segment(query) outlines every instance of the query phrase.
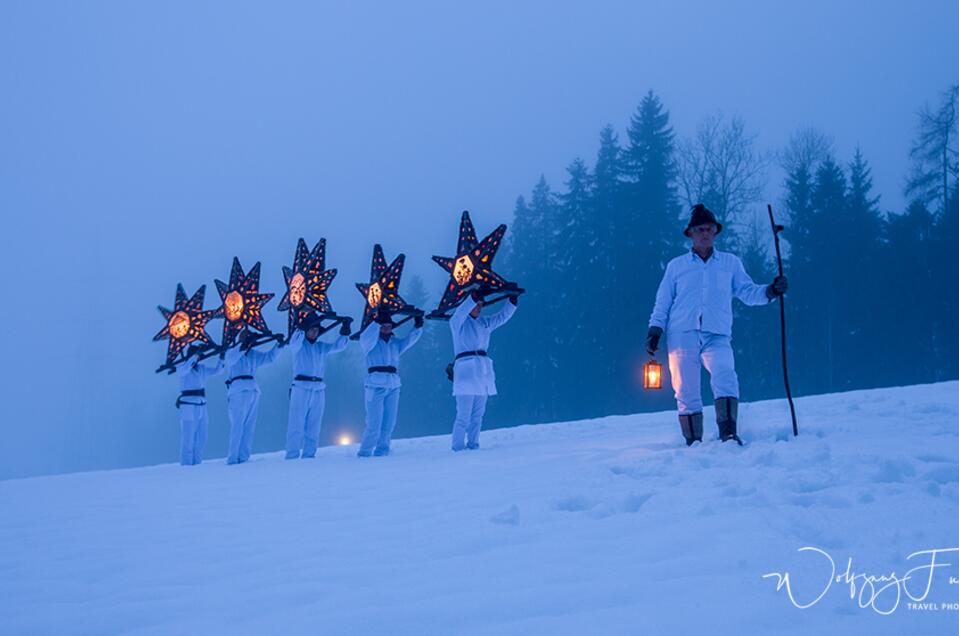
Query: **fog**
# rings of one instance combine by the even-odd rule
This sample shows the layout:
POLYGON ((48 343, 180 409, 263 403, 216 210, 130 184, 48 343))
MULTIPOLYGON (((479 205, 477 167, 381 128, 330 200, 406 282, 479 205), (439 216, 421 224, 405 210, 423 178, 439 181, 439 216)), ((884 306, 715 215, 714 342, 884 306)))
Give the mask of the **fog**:
MULTIPOLYGON (((417 273, 437 297, 447 275, 429 259, 454 249, 460 211, 470 209, 480 236, 512 218, 513 204, 542 174, 559 186, 570 158, 595 156, 599 129, 609 122, 620 128, 650 89, 663 100, 678 135, 690 135, 703 117, 718 110, 743 117, 765 150, 781 148, 797 125, 813 125, 829 133, 844 158, 858 145, 868 154, 883 208, 901 210, 916 110, 956 79, 958 5, 954 3, 715 3, 705 2, 487 3, 466 7, 452 3, 252 3, 4 2, 0 8, 0 206, 2 216, 4 411, 0 424, 0 478, 176 461, 178 431, 174 378, 153 373, 165 356, 165 344, 150 341, 163 324, 156 305, 171 306, 177 282, 189 292, 206 283, 208 307, 219 305, 212 279, 226 280, 234 255, 247 267, 262 261, 262 290, 278 294, 264 312, 271 329, 284 331, 286 316, 275 309, 284 287, 281 266, 291 264, 297 238, 327 239, 327 264, 340 270, 329 295, 336 311, 359 317, 363 302, 353 283, 367 280, 373 243, 382 243, 388 259, 406 253, 405 283, 417 273)), ((342 429, 358 434, 362 412, 361 380, 354 352, 332 366, 330 391, 339 393, 324 423, 325 439, 342 429)), ((283 441, 288 355, 263 372, 264 401, 256 450, 277 450, 283 441)), ((207 456, 224 455, 227 423, 221 385, 210 396, 211 432, 207 456)), ((452 397, 423 431, 448 431, 452 397)), ((446 328, 428 333, 450 347, 446 328)), ((773 175, 769 197, 779 196, 773 175)))

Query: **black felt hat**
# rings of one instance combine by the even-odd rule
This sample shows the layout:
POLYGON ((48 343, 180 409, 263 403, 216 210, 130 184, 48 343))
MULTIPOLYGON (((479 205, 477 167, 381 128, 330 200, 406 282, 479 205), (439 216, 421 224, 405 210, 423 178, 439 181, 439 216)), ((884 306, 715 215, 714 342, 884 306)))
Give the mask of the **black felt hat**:
POLYGON ((320 328, 323 318, 321 315, 315 312, 311 312, 301 320, 300 327, 304 332, 308 331, 313 328, 320 328))
POLYGON ((377 311, 375 322, 381 325, 387 324, 395 327, 395 324, 390 313, 383 311, 377 311))
POLYGON ((714 214, 701 203, 693 207, 690 220, 683 233, 686 237, 690 236, 690 228, 697 226, 711 223, 717 226, 716 235, 722 231, 722 224, 718 222, 714 214))

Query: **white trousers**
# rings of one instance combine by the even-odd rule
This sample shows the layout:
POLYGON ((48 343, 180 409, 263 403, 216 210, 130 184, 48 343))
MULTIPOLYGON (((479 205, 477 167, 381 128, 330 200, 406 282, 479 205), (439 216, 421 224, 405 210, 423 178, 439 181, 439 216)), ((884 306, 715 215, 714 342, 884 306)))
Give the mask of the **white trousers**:
POLYGON ((228 410, 231 424, 230 429, 227 463, 234 464, 247 461, 251 453, 256 424, 260 394, 259 390, 231 390, 228 394, 228 410))
POLYGON ((206 405, 194 405, 182 404, 178 409, 179 413, 181 432, 180 457, 180 465, 195 465, 201 463, 208 432, 208 418, 206 405))
POLYGON ((361 442, 359 452, 389 452, 391 437, 396 424, 400 392, 400 388, 366 387, 365 392, 366 417, 365 428, 361 442))
POLYGON ((318 440, 325 408, 325 388, 317 389, 308 389, 294 385, 290 391, 290 401, 286 442, 286 459, 307 458, 314 458, 318 445, 318 440))
POLYGON ((456 401, 456 416, 453 427, 452 438, 452 449, 457 450, 464 449, 464 437, 467 444, 471 446, 479 444, 479 438, 488 399, 488 395, 460 395, 455 397, 456 401))
POLYGON ((739 399, 739 389, 738 380, 734 367, 734 360, 730 336, 722 335, 699 331, 683 331, 667 334, 669 368, 679 414, 684 415, 701 412, 703 408, 701 393, 701 370, 704 365, 710 375, 710 383, 714 398, 733 397, 739 399))

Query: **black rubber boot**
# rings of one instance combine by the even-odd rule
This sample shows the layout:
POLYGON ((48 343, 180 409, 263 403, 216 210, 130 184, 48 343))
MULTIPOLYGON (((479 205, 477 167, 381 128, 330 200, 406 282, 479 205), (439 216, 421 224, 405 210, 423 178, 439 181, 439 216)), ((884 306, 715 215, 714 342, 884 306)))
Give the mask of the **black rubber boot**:
POLYGON ((679 415, 679 419, 683 435, 686 441, 687 446, 691 446, 696 441, 702 441, 703 431, 703 416, 702 412, 685 415, 679 415))
POLYGON ((723 397, 715 399, 715 407, 720 439, 724 442, 731 440, 736 441, 741 447, 743 443, 737 434, 738 399, 733 397, 723 397))

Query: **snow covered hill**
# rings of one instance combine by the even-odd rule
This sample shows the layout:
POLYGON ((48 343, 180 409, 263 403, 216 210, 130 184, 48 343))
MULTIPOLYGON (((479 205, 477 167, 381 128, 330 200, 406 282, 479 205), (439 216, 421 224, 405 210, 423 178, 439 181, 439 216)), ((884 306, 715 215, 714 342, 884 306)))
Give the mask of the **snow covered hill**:
MULTIPOLYGON (((803 398, 799 400, 800 438, 787 438, 788 412, 784 401, 743 404, 740 429, 750 442, 744 449, 717 442, 712 411, 706 412, 707 442, 691 449, 684 447, 673 412, 496 430, 484 434, 481 451, 452 454, 447 436, 396 441, 391 457, 357 460, 354 447, 325 447, 314 460, 284 461, 279 453, 256 456, 247 465, 227 466, 219 459, 194 468, 171 465, 0 482, 0 634, 519 634, 810 633, 959 633, 959 552, 939 554, 937 562, 957 565, 936 570, 924 606, 911 606, 899 583, 868 585, 862 576, 897 575, 930 560, 916 551, 959 547, 959 382, 803 398), (787 573, 796 605, 823 597, 805 610, 794 606, 772 572, 787 573), (827 588, 830 557, 841 580, 827 588)), ((928 571, 919 568, 905 586, 918 598, 928 582, 928 571)))

